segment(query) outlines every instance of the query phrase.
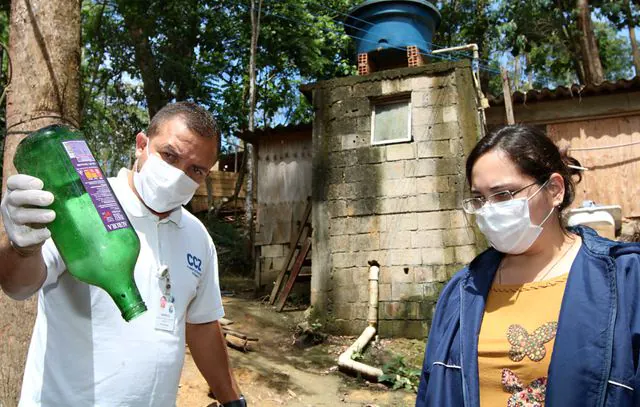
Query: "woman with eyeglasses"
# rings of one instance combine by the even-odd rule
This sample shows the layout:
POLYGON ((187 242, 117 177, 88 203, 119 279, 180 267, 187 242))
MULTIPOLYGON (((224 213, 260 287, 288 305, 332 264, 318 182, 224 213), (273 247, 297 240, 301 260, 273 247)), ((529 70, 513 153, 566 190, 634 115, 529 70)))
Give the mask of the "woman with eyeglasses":
POLYGON ((416 406, 479 406, 486 407, 509 406, 640 406, 640 245, 608 241, 586 227, 566 229, 561 220, 562 211, 573 202, 578 162, 562 153, 540 129, 522 126, 508 126, 481 139, 469 155, 466 166, 466 176, 471 188, 471 197, 464 200, 463 209, 474 216, 478 226, 492 247, 476 257, 469 265, 454 276, 440 295, 430 330, 416 406))

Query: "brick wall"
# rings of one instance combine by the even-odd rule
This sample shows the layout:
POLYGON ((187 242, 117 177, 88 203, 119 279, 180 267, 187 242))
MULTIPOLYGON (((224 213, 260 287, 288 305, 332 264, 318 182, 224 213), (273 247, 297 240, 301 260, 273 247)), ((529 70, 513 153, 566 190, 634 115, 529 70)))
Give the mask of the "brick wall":
POLYGON ((327 315, 336 331, 357 335, 366 325, 368 290, 368 260, 376 260, 381 264, 380 286, 379 331, 385 336, 425 337, 438 294, 450 276, 476 255, 476 233, 460 208, 465 185, 464 174, 465 156, 478 138, 479 130, 470 67, 464 63, 451 64, 443 63, 424 67, 382 72, 365 77, 340 79, 314 85, 313 98, 316 115, 314 123, 314 170, 313 175, 314 221, 312 304, 318 311, 327 315), (370 145, 371 109, 376 98, 410 93, 412 112, 412 142, 375 146, 370 145))

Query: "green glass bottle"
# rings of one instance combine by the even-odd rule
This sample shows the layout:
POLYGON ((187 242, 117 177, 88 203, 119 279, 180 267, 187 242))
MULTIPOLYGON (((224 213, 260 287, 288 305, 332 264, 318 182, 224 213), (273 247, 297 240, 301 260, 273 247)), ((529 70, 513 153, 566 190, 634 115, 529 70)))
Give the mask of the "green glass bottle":
POLYGON ((31 134, 20 143, 14 157, 14 164, 18 172, 36 177, 43 181, 45 190, 51 192, 56 197, 50 208, 56 212, 56 218, 49 226, 53 240, 67 267, 67 271, 79 280, 104 289, 115 302, 125 320, 129 321, 147 310, 135 283, 133 273, 140 248, 139 239, 81 133, 64 126, 55 125, 43 128, 31 134))

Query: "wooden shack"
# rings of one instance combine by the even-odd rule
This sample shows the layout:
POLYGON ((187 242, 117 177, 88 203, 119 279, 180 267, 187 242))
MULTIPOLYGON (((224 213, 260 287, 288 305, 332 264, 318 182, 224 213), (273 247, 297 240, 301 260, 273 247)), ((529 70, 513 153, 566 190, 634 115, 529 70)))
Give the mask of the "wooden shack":
MULTIPOLYGON (((517 92, 512 95, 515 119, 516 123, 544 126, 548 134, 562 147, 568 147, 570 154, 589 170, 583 172, 583 180, 578 186, 574 206, 579 206, 583 200, 590 200, 603 205, 621 205, 623 218, 640 218, 640 201, 637 194, 638 188, 633 182, 640 174, 640 76, 633 79, 585 86, 576 85, 551 89, 531 90, 525 93, 517 92)), ((502 96, 490 99, 490 107, 486 112, 488 127, 496 127, 506 124, 504 100, 502 96)))
POLYGON ((302 125, 262 129, 254 132, 243 132, 236 136, 253 144, 257 151, 256 180, 257 180, 255 245, 258 261, 256 265, 256 285, 269 290, 284 265, 290 243, 299 227, 311 192, 312 172, 312 125, 302 125))

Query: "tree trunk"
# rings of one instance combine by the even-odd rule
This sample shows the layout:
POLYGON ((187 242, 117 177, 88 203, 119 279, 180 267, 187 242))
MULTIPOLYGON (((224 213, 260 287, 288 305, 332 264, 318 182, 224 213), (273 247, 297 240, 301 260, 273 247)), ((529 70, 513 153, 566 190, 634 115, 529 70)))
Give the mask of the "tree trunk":
MULTIPOLYGON (((262 0, 251 0, 251 17, 252 31, 249 70, 249 106, 248 129, 250 132, 254 132, 255 122, 256 94, 256 60, 257 48, 260 26, 260 19, 262 0)), ((253 202, 255 183, 255 151, 254 147, 251 143, 247 143, 245 153, 247 155, 246 168, 247 184, 245 202, 245 218, 247 235, 249 238, 251 248, 253 245, 253 202)), ((253 253, 252 248, 249 252, 253 253)))
POLYGON ((155 59, 151 48, 151 44, 149 38, 142 25, 138 24, 137 13, 132 13, 128 12, 127 7, 136 7, 136 3, 131 3, 126 0, 119 0, 117 3, 119 11, 123 18, 134 48, 136 65, 140 71, 143 83, 143 89, 147 103, 150 120, 168 101, 161 87, 160 79, 156 73, 155 59))
POLYGON ((588 0, 577 0, 578 18, 577 20, 580 33, 580 49, 585 75, 585 85, 590 84, 598 84, 604 82, 604 75, 599 54, 599 50, 593 28, 590 9, 588 0))
POLYGON ((627 19, 629 22, 628 28, 629 32, 629 36, 632 50, 633 62, 636 76, 640 76, 640 50, 638 47, 635 31, 635 26, 633 23, 633 19, 630 0, 627 0, 625 9, 627 17, 627 19))
MULTIPOLYGON (((17 145, 28 133, 50 124, 65 124, 79 127, 81 122, 80 103, 81 0, 13 0, 10 15, 10 38, 9 45, 12 69, 12 80, 7 92, 7 135, 5 141, 3 172, 3 187, 8 176, 14 174, 13 158, 17 145)), ((35 316, 36 297, 28 301, 17 302, 9 299, 4 294, 0 295, 0 348, 0 404, 11 406, 16 404, 21 383, 25 357, 35 316)), ((1 238, 6 239, 4 232, 1 238)))

